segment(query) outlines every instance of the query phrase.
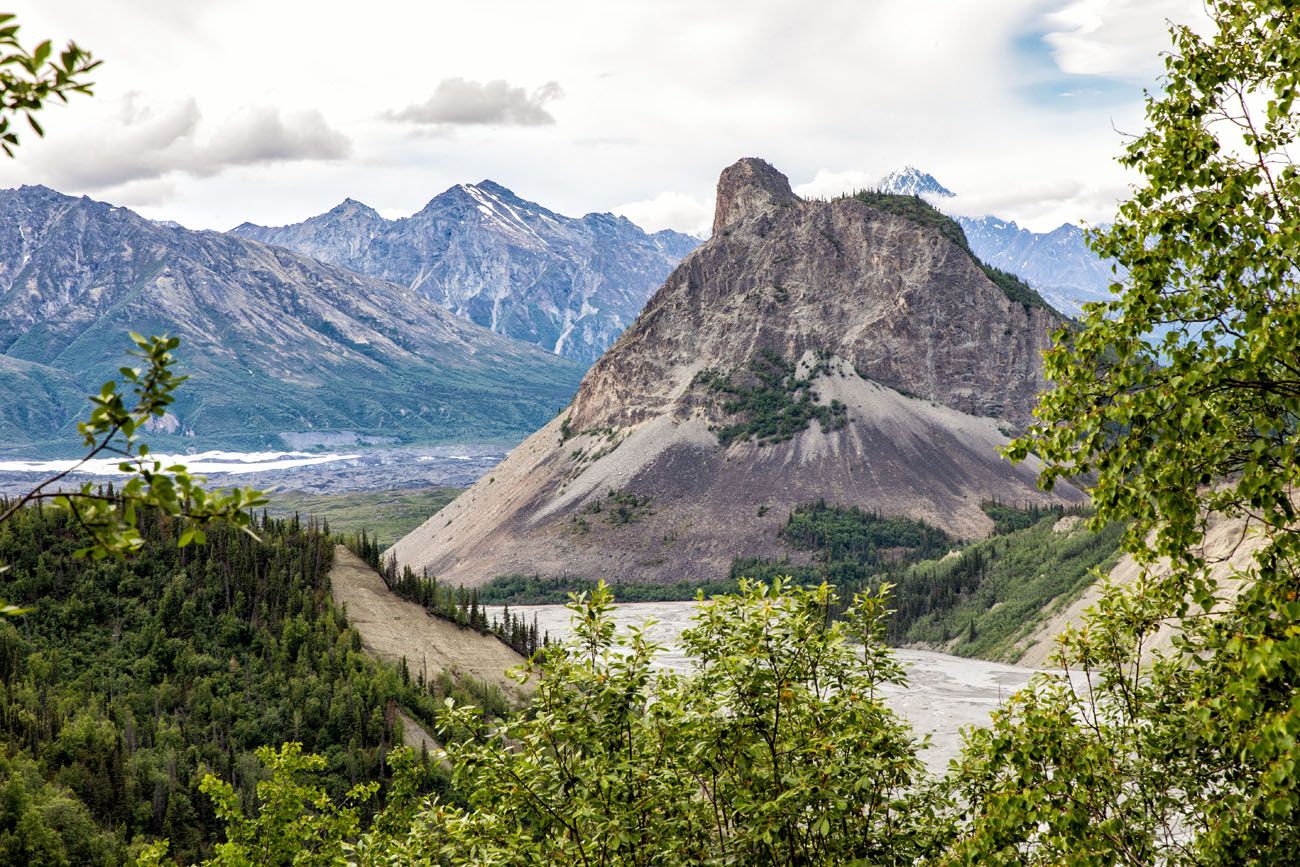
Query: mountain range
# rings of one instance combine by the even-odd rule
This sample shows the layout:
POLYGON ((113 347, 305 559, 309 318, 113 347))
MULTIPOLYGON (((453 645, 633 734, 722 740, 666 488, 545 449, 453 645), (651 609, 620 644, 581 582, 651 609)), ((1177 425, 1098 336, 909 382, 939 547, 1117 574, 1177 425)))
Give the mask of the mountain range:
MULTIPOLYGON (((637 317, 653 289, 700 241, 671 230, 647 234, 626 219, 605 213, 569 218, 522 199, 498 183, 485 181, 451 187, 407 219, 389 220, 354 199, 292 227, 267 228, 245 223, 229 233, 199 232, 144 219, 125 209, 32 186, 0 194, 0 418, 0 433, 11 447, 68 442, 88 393, 116 372, 127 328, 174 332, 185 339, 183 361, 195 378, 158 434, 202 439, 204 445, 429 441, 479 439, 507 441, 536 428, 565 403, 586 367, 637 317)), ((1076 316, 1082 303, 1107 297, 1110 267, 1088 249, 1078 226, 1037 234, 995 217, 957 218, 973 253, 989 264, 1026 277, 1055 309, 1076 316)), ((941 204, 952 193, 931 175, 909 166, 880 179, 880 189, 941 204)))
POLYGON ((986 262, 1023 278, 1057 309, 1074 317, 1080 316, 1085 303, 1110 300, 1110 285, 1120 278, 1112 270, 1113 263, 1098 256, 1087 244, 1084 231, 1080 226, 1066 223, 1049 232, 1037 234, 1014 223, 990 215, 977 218, 957 217, 973 250, 986 262))
POLYGON ((289 226, 267 227, 246 223, 231 230, 233 234, 280 246, 373 277, 398 283, 443 307, 494 332, 531 343, 559 355, 590 365, 637 315, 651 293, 684 256, 701 243, 695 237, 667 230, 647 234, 626 218, 607 213, 592 213, 580 218, 566 217, 523 199, 501 185, 487 180, 474 184, 459 184, 434 197, 422 210, 404 219, 388 220, 365 204, 349 199, 325 213, 289 226))
POLYGON ((1012 466, 996 450, 1025 423, 1044 380, 1041 354, 1062 317, 994 282, 962 242, 957 226, 917 199, 897 196, 885 204, 878 194, 808 202, 795 197, 785 176, 760 159, 747 158, 726 169, 720 176, 712 237, 677 266, 634 323, 587 373, 570 407, 515 449, 500 466, 395 546, 397 561, 454 583, 477 585, 506 574, 664 582, 725 577, 734 557, 783 557, 777 534, 795 508, 819 500, 930 522, 959 538, 980 538, 993 526, 982 502, 1043 503, 1080 500, 1080 491, 1062 484, 1050 495, 1037 490, 1033 462, 1012 466))
POLYGON ((454 315, 408 287, 372 278, 245 237, 154 223, 120 207, 30 186, 0 192, 0 438, 10 449, 44 444, 65 449, 76 444, 75 420, 87 410, 85 397, 124 365, 127 330, 180 336, 179 366, 190 379, 152 437, 217 447, 283 447, 288 433, 299 443, 513 440, 549 420, 567 402, 582 374, 582 365, 495 333, 454 315))
MULTIPOLYGON (((1081 316, 1083 304, 1110 299, 1110 285, 1118 279, 1110 261, 1104 260, 1088 247, 1084 231, 1079 225, 1066 223, 1049 232, 1037 233, 995 216, 953 217, 964 231, 972 251, 985 263, 1023 278, 1056 309, 1072 317, 1081 316)), ((901 195, 918 195, 940 208, 955 194, 928 173, 908 165, 883 177, 877 184, 878 190, 901 195)))

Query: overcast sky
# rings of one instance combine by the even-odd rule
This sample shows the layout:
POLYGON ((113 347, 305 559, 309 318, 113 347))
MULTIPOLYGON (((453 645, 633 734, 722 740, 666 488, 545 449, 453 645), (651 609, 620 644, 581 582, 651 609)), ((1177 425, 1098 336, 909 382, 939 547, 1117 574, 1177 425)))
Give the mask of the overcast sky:
POLYGON ((95 95, 46 112, 47 139, 26 136, 16 160, 0 162, 0 186, 40 182, 68 193, 85 194, 192 227, 226 229, 246 220, 273 225, 299 221, 352 196, 391 216, 408 215, 451 184, 491 179, 564 214, 614 210, 644 226, 707 233, 717 172, 741 156, 762 156, 788 175, 800 193, 826 195, 866 184, 907 163, 929 171, 960 196, 951 211, 999 214, 1041 231, 1068 222, 1108 220, 1127 180, 1114 163, 1126 133, 1142 127, 1142 90, 1155 86, 1168 40, 1165 19, 1193 23, 1202 15, 1200 0, 475 0, 469 2, 258 0, 20 0, 7 6, 20 15, 25 41, 74 39, 103 59, 95 95))

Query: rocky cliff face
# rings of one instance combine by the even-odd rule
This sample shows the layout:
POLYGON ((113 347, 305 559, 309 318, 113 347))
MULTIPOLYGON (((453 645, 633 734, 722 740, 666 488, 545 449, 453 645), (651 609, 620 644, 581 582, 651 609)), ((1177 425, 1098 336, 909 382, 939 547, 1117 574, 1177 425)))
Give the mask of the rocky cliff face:
POLYGON ((1050 311, 1013 302, 988 280, 968 254, 930 228, 877 211, 850 197, 828 202, 798 202, 775 169, 753 169, 746 160, 722 173, 715 237, 674 272, 618 344, 594 366, 575 399, 570 424, 577 429, 633 425, 653 416, 695 407, 691 381, 705 367, 742 361, 765 349, 794 360, 809 352, 841 358, 860 376, 901 392, 965 412, 1024 425, 1043 382, 1040 357, 1058 320, 1050 311), (735 186, 736 177, 756 177, 753 186, 735 186), (785 189, 773 189, 777 178, 785 189))
MULTIPOLYGON (((495 472, 402 541, 395 549, 400 561, 454 582, 479 583, 510 572, 664 581, 725 576, 733 556, 786 556, 775 536, 792 508, 817 499, 926 520, 962 537, 982 536, 991 524, 978 505, 983 499, 1045 503, 1030 466, 1011 467, 995 453, 1008 431, 1025 423, 1043 379, 1040 356, 1060 318, 1049 311, 1010 300, 963 250, 937 229, 868 207, 860 201, 804 202, 793 196, 783 176, 763 161, 747 159, 723 171, 713 238, 685 260, 650 301, 636 322, 590 370, 568 411, 517 448, 495 472)), ((1078 499, 1078 491, 1058 488, 1055 497, 1078 499)))
POLYGON ((712 229, 713 236, 719 235, 730 225, 766 212, 795 205, 799 201, 790 188, 788 178, 766 162, 752 157, 741 160, 724 170, 717 185, 715 203, 715 216, 712 229))
POLYGON ((35 186, 0 192, 0 407, 0 431, 7 446, 67 438, 73 420, 85 410, 84 397, 123 365, 127 330, 181 336, 180 359, 190 378, 162 432, 195 437, 201 444, 278 445, 281 432, 345 432, 393 441, 501 438, 519 435, 548 420, 568 398, 581 373, 578 365, 472 325, 403 287, 356 274, 282 249, 216 232, 195 232, 154 223, 124 209, 35 186), (58 411, 44 404, 57 397, 58 411))
POLYGON ((579 219, 563 216, 521 198, 499 184, 487 181, 451 187, 411 217, 388 221, 363 204, 349 199, 330 211, 295 225, 269 228, 245 223, 231 232, 283 247, 365 274, 404 285, 441 306, 492 331, 532 343, 554 353, 590 364, 636 316, 648 297, 670 271, 700 241, 670 230, 647 234, 626 219, 609 214, 589 214, 579 219))

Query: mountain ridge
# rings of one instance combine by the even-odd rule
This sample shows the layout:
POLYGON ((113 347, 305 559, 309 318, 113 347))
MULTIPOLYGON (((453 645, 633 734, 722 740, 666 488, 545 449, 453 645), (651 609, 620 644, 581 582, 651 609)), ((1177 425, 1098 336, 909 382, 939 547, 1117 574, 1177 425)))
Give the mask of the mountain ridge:
POLYGON ((1084 303, 1111 300, 1111 285, 1121 280, 1123 273, 1115 274, 1112 262, 1096 255, 1088 245, 1084 228, 1067 222, 1048 232, 1037 232, 1021 227, 1014 221, 987 215, 979 218, 957 217, 974 251, 989 264, 1019 275, 1041 292, 1054 306, 1074 317, 1082 316, 1084 303))
MULTIPOLYGON (((1014 221, 987 214, 979 217, 952 216, 962 229, 973 252, 986 264, 1022 278, 1056 309, 1076 318, 1082 316, 1084 304, 1112 299, 1110 286, 1123 278, 1123 273, 1115 274, 1113 262, 1100 258, 1088 245, 1084 229, 1077 224, 1064 223, 1049 232, 1037 232, 1018 226, 1014 221)), ((922 196, 936 206, 956 195, 932 175, 910 166, 882 177, 877 185, 879 190, 895 194, 922 196)))
POLYGON ((365 204, 348 199, 331 210, 294 224, 272 228, 244 222, 230 232, 283 247, 368 275, 405 285, 449 310, 495 332, 511 336, 584 363, 593 362, 637 314, 652 290, 700 240, 669 230, 646 233, 625 217, 593 212, 578 218, 564 216, 520 197, 501 184, 486 179, 476 184, 458 184, 439 194, 410 216, 389 221, 365 204))
POLYGON ((901 169, 892 171, 877 182, 877 190, 902 195, 932 195, 941 198, 950 198, 956 195, 933 176, 908 164, 901 169))
POLYGON ((180 366, 192 379, 181 391, 162 432, 201 440, 203 445, 275 446, 283 432, 340 431, 398 442, 472 438, 511 439, 551 417, 579 379, 578 365, 476 327, 400 287, 246 238, 156 224, 124 208, 39 187, 0 191, 0 348, 14 394, 0 405, 27 406, 34 397, 16 377, 45 379, 66 398, 30 430, 11 411, 0 416, 10 446, 57 443, 75 434, 75 421, 86 405, 64 392, 93 392, 121 366, 128 329, 181 337, 180 366))

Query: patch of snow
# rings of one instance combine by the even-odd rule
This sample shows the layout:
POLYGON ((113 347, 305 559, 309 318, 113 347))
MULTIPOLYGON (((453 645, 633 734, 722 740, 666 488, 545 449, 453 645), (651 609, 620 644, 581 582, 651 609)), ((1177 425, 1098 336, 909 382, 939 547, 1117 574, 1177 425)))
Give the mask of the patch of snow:
POLYGON ((544 241, 510 205, 473 185, 462 184, 461 189, 473 198, 480 212, 492 222, 510 234, 521 236, 527 241, 545 245, 544 241))
POLYGON ((902 195, 914 195, 931 196, 939 198, 952 198, 955 194, 940 183, 931 175, 909 165, 900 170, 893 171, 878 182, 878 188, 886 192, 902 195))
MULTIPOLYGON (((148 461, 158 460, 164 467, 181 462, 192 473, 241 474, 316 465, 359 458, 358 454, 311 454, 303 452, 241 452, 210 451, 187 455, 149 454, 148 461)), ((95 459, 81 464, 75 459, 60 460, 0 460, 0 472, 23 473, 57 473, 76 467, 76 472, 97 476, 112 476, 120 474, 120 459, 95 459)))
POLYGON ((563 316, 563 321, 560 333, 552 351, 557 355, 561 354, 566 341, 572 332, 575 319, 572 310, 565 308, 563 316))

